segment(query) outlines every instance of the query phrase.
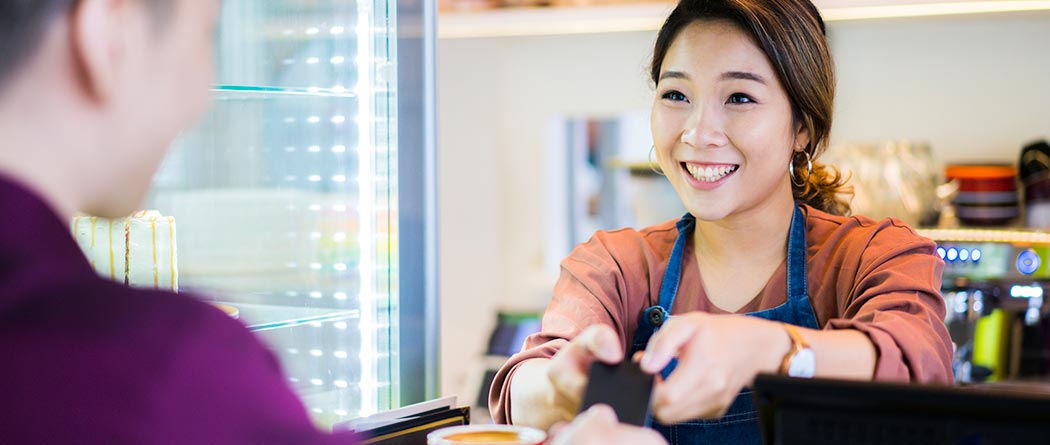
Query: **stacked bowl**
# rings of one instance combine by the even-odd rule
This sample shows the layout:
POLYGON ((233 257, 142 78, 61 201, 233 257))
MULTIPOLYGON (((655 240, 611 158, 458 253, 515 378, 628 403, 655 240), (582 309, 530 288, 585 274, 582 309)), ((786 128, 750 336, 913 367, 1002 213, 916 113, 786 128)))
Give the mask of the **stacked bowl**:
POLYGON ((964 224, 976 226, 999 226, 1007 224, 1019 216, 1020 210, 1018 203, 1017 170, 1013 165, 950 165, 946 167, 945 175, 947 180, 959 182, 958 192, 953 200, 958 220, 964 224))
POLYGON ((1050 228, 1050 144, 1046 141, 1039 141, 1023 147, 1020 165, 1021 180, 1024 186, 1024 195, 1026 222, 1027 227, 1042 228, 1050 228))

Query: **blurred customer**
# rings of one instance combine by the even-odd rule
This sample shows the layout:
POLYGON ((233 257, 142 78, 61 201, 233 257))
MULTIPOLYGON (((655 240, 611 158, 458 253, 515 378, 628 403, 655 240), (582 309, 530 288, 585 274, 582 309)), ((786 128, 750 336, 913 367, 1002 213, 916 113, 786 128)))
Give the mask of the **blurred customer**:
POLYGON ((290 390, 275 359, 245 327, 213 307, 194 298, 163 292, 132 289, 97 276, 74 242, 67 223, 78 210, 103 217, 121 217, 137 210, 172 139, 204 109, 213 72, 213 39, 220 7, 219 0, 5 0, 0 6, 0 145, 0 324, 0 392, 4 393, 0 436, 4 444, 190 444, 292 444, 352 443, 354 438, 325 435, 316 430, 298 398, 290 390))

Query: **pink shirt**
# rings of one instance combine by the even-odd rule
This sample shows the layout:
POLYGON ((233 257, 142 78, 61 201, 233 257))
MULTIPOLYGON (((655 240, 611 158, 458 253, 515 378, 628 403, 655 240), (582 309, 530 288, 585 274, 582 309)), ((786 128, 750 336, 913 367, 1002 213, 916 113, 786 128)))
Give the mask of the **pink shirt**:
MULTIPOLYGON (((895 218, 876 221, 861 216, 839 217, 803 205, 806 222, 808 292, 818 322, 825 329, 855 329, 868 335, 878 351, 875 380, 930 382, 949 382, 952 378, 952 344, 944 323, 945 305, 939 291, 943 263, 935 253, 936 245, 895 218)), ((580 245, 562 262, 561 274, 542 322, 541 332, 528 337, 522 351, 510 358, 495 377, 490 394, 490 407, 496 422, 510 422, 510 380, 518 364, 527 359, 553 356, 557 350, 591 324, 604 323, 618 331, 624 351, 628 350, 642 310, 657 303, 661 282, 677 233, 674 220, 640 230, 627 229, 597 232, 588 242, 580 245)), ((706 295, 691 241, 686 246, 679 292, 671 311, 674 315, 693 311, 727 313, 710 303, 706 295)), ((786 301, 786 263, 782 263, 755 298, 735 313, 747 313, 776 307, 786 301)))

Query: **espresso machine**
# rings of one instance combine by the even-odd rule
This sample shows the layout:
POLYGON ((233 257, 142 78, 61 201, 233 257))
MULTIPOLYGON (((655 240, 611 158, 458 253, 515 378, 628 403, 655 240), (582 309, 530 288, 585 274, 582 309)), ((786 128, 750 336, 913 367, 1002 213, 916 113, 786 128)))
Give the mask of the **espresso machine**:
POLYGON ((918 232, 938 243, 937 253, 945 262, 942 291, 946 304, 946 323, 954 345, 953 369, 957 383, 1007 382, 1045 379, 1050 373, 1050 320, 1048 304, 1050 285, 1050 233, 1020 230, 931 229, 918 232))

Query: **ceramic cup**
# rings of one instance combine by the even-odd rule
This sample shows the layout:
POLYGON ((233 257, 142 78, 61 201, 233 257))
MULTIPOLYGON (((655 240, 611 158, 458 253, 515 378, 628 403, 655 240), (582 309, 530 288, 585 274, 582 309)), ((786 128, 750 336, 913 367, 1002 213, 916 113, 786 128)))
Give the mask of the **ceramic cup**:
POLYGON ((541 445, 546 439, 546 433, 537 429, 519 426, 490 424, 491 425, 468 425, 444 428, 433 431, 427 437, 427 445, 471 445, 484 444, 497 445, 541 445))

